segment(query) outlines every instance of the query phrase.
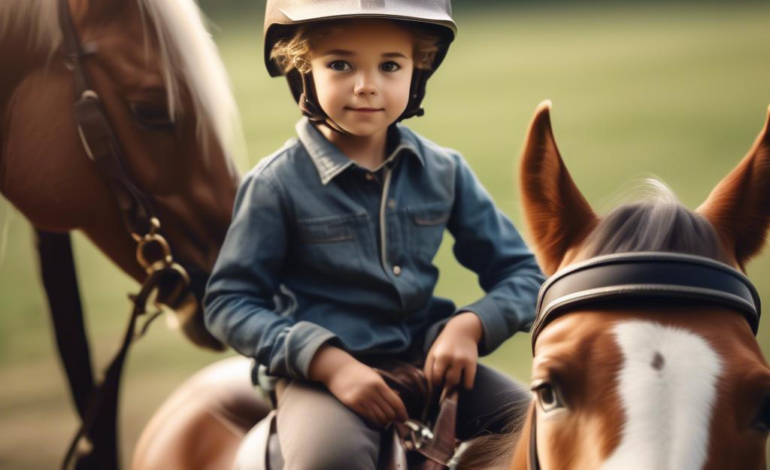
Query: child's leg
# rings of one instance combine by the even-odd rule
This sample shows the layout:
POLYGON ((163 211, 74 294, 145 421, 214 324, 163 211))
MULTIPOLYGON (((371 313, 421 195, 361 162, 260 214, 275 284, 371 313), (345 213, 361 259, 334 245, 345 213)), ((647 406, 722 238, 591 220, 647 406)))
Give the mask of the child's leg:
POLYGON ((380 432, 369 428, 361 418, 335 398, 323 385, 310 382, 291 381, 282 392, 278 402, 277 431, 285 463, 285 470, 323 470, 327 469, 376 470, 380 444, 380 432))
POLYGON ((529 387, 483 364, 478 364, 473 390, 461 388, 458 400, 457 433, 458 437, 463 440, 491 433, 501 433, 511 430, 507 427, 515 420, 525 415, 532 397, 529 387))

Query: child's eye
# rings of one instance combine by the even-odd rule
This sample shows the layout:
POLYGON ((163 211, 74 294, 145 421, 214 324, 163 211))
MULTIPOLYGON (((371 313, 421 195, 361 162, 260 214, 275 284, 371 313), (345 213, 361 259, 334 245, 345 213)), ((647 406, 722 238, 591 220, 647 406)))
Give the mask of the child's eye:
POLYGON ((331 62, 328 66, 333 70, 342 72, 343 71, 353 70, 349 63, 345 61, 339 60, 331 62))
POLYGON ((394 72, 400 69, 401 67, 400 65, 394 62, 386 62, 381 65, 381 69, 385 72, 394 72))

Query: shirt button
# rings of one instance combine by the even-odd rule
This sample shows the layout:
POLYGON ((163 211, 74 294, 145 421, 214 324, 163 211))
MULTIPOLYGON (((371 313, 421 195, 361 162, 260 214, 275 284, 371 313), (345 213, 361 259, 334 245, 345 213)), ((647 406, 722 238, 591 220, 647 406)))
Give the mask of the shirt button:
POLYGON ((396 207, 396 203, 395 199, 389 199, 388 203, 387 204, 389 209, 395 209, 396 207))
POLYGON ((366 179, 371 181, 372 180, 374 179, 374 175, 371 173, 366 173, 366 179))
POLYGON ((401 267, 396 265, 397 266, 393 266, 393 274, 397 276, 399 276, 400 275, 402 271, 401 267))

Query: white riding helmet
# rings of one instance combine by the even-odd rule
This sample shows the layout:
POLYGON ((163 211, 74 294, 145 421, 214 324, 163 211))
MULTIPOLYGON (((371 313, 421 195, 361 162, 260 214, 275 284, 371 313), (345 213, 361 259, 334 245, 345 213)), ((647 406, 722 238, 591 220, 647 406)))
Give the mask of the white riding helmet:
MULTIPOLYGON (((291 35, 297 26, 308 22, 366 18, 389 19, 419 23, 434 31, 440 39, 434 61, 429 70, 415 69, 413 74, 409 103, 398 121, 415 116, 420 116, 424 113, 421 104, 424 97, 427 80, 440 65, 457 33, 457 28, 452 18, 450 0, 267 0, 264 33, 264 59, 269 74, 273 77, 284 75, 283 69, 275 60, 271 59, 271 53, 276 42, 291 35)), ((323 111, 317 101, 310 72, 303 74, 293 68, 286 76, 293 95, 305 115, 315 122, 325 123, 332 129, 343 132, 323 111)))

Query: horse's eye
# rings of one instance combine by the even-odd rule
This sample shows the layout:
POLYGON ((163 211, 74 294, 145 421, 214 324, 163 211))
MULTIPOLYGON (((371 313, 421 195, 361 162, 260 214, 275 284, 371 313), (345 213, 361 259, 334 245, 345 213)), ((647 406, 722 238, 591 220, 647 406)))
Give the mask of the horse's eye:
POLYGON ((175 124, 171 117, 166 104, 159 104, 143 102, 130 102, 129 107, 135 120, 139 122, 142 126, 151 130, 166 131, 173 131, 175 124))
POLYGON ((542 410, 547 413, 565 407, 559 391, 553 384, 543 381, 539 381, 533 384, 532 390, 536 393, 538 401, 542 410))
POLYGON ((762 405, 759 411, 752 424, 753 428, 762 433, 767 434, 770 430, 770 396, 764 398, 764 400, 762 405))

